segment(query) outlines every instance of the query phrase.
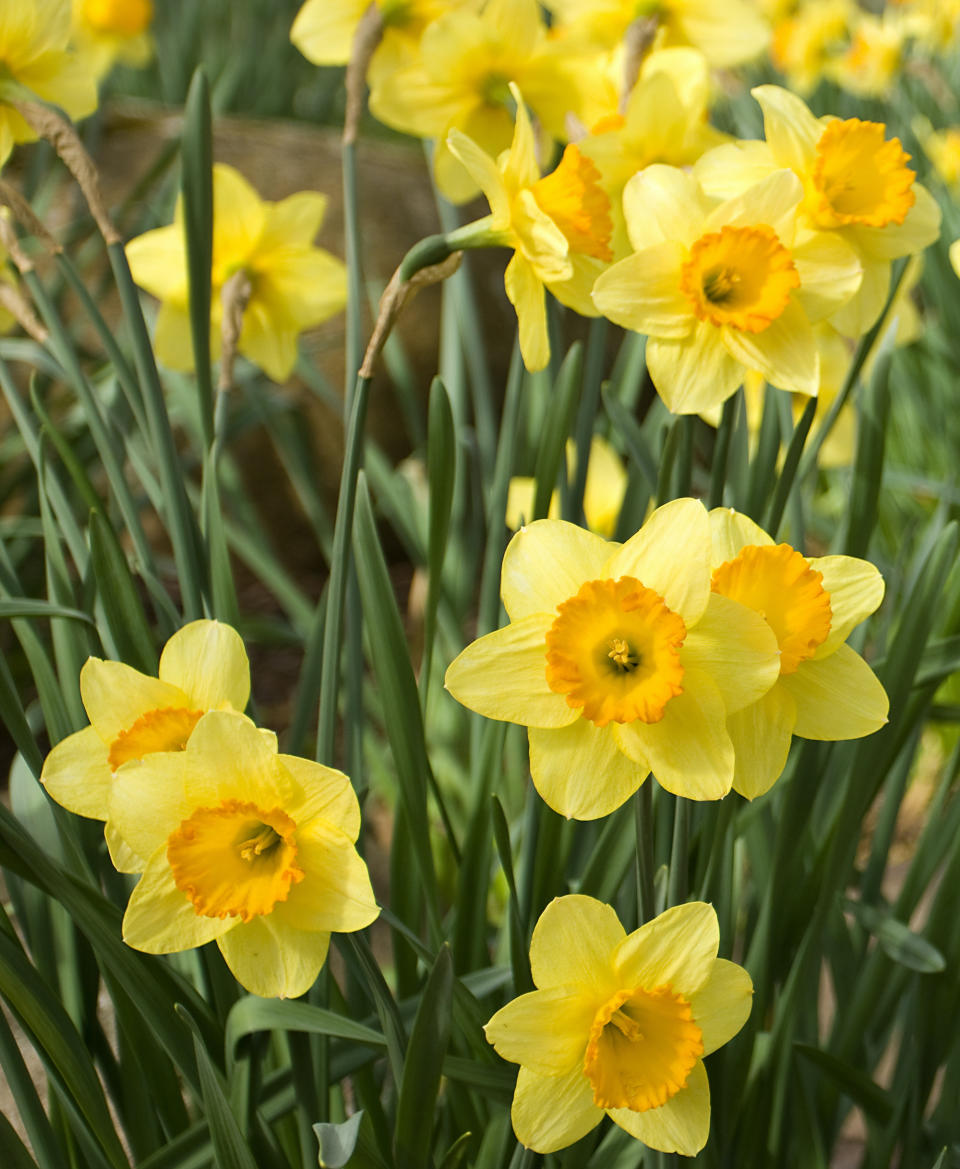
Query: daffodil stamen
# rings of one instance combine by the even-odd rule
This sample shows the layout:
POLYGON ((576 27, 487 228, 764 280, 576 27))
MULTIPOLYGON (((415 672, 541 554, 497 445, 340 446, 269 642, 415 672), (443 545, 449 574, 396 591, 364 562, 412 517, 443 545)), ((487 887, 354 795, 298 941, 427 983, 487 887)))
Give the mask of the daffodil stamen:
POLYGON ((722 564, 713 571, 712 589, 759 612, 772 628, 780 647, 780 676, 793 674, 802 662, 810 659, 830 633, 832 614, 829 594, 822 585, 822 574, 812 568, 806 558, 786 544, 775 545, 748 545, 733 559, 722 564))
POLYGON ((203 711, 172 707, 148 710, 115 738, 111 744, 108 757, 111 771, 115 771, 124 763, 133 759, 139 759, 154 752, 184 750, 187 742, 203 711))
POLYGON ((811 175, 814 190, 811 212, 818 225, 827 228, 856 225, 883 228, 889 224, 902 225, 916 198, 913 188, 915 173, 906 165, 911 156, 905 152, 897 138, 885 140, 885 124, 851 119, 830 121, 817 143, 816 158, 811 175))

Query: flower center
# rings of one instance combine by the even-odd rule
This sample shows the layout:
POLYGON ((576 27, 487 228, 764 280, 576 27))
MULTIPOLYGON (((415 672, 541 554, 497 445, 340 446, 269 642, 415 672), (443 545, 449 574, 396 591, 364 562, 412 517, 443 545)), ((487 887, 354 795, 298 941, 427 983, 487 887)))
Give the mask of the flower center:
POLYGON ((123 763, 155 752, 184 750, 191 733, 204 712, 182 708, 168 707, 151 710, 142 715, 128 728, 120 733, 111 744, 108 759, 112 771, 116 771, 123 763))
POLYGON ((218 807, 200 807, 169 836, 167 844, 167 857, 176 886, 188 897, 198 915, 213 917, 238 916, 245 922, 270 912, 276 903, 286 900, 291 886, 303 879, 304 873, 296 862, 295 822, 278 807, 265 811, 251 803, 225 799, 218 807))
POLYGON ((599 1108, 644 1111, 662 1106, 686 1085, 689 1074, 703 1052, 702 1032, 693 1020, 690 1002, 666 985, 650 990, 637 988, 621 990, 599 1009, 592 1025, 584 1059, 584 1072, 593 1087, 594 1102, 599 1108))
POLYGON ((916 200, 912 187, 916 174, 906 165, 911 156, 904 151, 898 139, 885 140, 885 124, 851 119, 830 121, 817 143, 812 178, 815 193, 811 209, 818 226, 829 228, 847 225, 882 227, 892 223, 901 224, 916 200))
POLYGON ((86 23, 97 31, 122 37, 133 37, 143 32, 150 23, 153 15, 153 7, 152 0, 84 0, 83 13, 86 23))
POLYGON ((758 225, 751 227, 724 226, 720 232, 703 235, 693 246, 681 272, 681 287, 699 319, 718 326, 727 325, 752 333, 760 333, 780 316, 787 306, 792 290, 799 286, 800 279, 790 253, 770 226, 758 225))
POLYGON ((687 632, 682 618, 667 607, 660 595, 632 577, 587 581, 575 596, 558 605, 558 615, 546 637, 546 680, 553 691, 566 695, 566 702, 597 726, 639 720, 651 724, 661 719, 669 699, 682 692, 683 668, 678 654, 687 632))
POLYGON ((805 557, 785 543, 775 546, 745 546, 738 556, 714 569, 711 589, 761 613, 772 629, 780 647, 780 674, 785 675, 795 672, 801 662, 812 657, 818 646, 826 640, 831 628, 832 612, 829 593, 822 587, 822 574, 811 568, 805 557))
POLYGON ((610 242, 613 230, 610 200, 600 185, 601 175, 594 162, 582 155, 576 145, 569 144, 555 170, 537 181, 531 189, 537 204, 551 218, 567 239, 571 251, 591 256, 609 263, 613 258, 610 242))

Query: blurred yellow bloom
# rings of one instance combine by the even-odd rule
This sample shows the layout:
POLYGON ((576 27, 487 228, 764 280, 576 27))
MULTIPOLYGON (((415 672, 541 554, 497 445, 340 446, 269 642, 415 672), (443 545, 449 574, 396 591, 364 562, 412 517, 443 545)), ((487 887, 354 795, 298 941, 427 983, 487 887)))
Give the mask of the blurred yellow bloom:
POLYGON ((901 75, 908 28, 894 13, 887 13, 881 18, 860 11, 852 27, 850 43, 842 54, 827 64, 825 74, 851 93, 866 97, 886 97, 901 75))
POLYGON ((153 0, 73 0, 73 41, 79 53, 97 78, 102 78, 117 61, 133 66, 142 66, 150 59, 153 49, 149 28, 153 15, 153 0))
POLYGON ((565 119, 572 112, 585 124, 593 121, 589 96, 600 75, 600 65, 580 47, 551 40, 536 0, 487 0, 479 12, 468 5, 449 12, 426 27, 416 58, 407 65, 371 77, 370 109, 379 120, 403 132, 437 140, 434 162, 435 179, 444 196, 459 203, 477 195, 478 185, 448 148, 449 132, 456 127, 494 158, 510 145, 513 129, 511 84, 519 87, 545 135, 557 141, 566 137, 565 119))
POLYGON ((960 188, 960 126, 951 126, 935 131, 927 118, 914 118, 913 129, 924 151, 938 175, 947 186, 955 189, 960 188))
MULTIPOLYGON (((613 535, 623 502, 628 480, 626 469, 616 450, 604 439, 596 435, 591 440, 588 467, 584 490, 583 509, 588 528, 607 539, 613 535)), ((535 479, 527 477, 513 477, 509 483, 506 510, 506 526, 515 531, 531 519, 536 491, 535 479)), ((566 445, 566 458, 568 481, 576 474, 576 445, 569 439, 566 445)), ((554 490, 550 500, 548 518, 560 518, 560 494, 554 490)))
POLYGON ((830 64, 846 50, 850 37, 850 27, 859 10, 853 0, 813 0, 800 5, 775 24, 770 56, 779 70, 784 73, 791 88, 808 94, 821 80, 830 64))
POLYGON ((817 392, 818 357, 811 321, 824 317, 856 292, 861 274, 856 255, 846 243, 821 233, 796 231, 796 216, 804 191, 795 174, 781 169, 719 205, 704 193, 693 174, 656 164, 637 174, 625 187, 623 206, 634 253, 599 276, 592 295, 599 310, 616 323, 647 335, 646 360, 653 383, 671 412, 697 413, 719 405, 739 387, 747 370, 757 369, 776 387, 806 394, 817 392))
POLYGON ((485 1027, 486 1038, 503 1058, 520 1065, 511 1113, 516 1139, 539 1154, 566 1148, 587 1134, 606 1116, 652 1149, 693 1156, 706 1144, 710 1125, 710 1094, 703 1058, 734 1038, 749 1017, 754 987, 745 969, 718 957, 719 929, 715 909, 700 901, 674 907, 627 935, 612 907, 584 895, 568 895, 550 902, 534 929, 529 952, 535 991, 519 996, 496 1013, 485 1027))
MULTIPOLYGON (((244 710, 250 694, 249 664, 241 638, 231 626, 211 620, 197 620, 185 626, 168 640, 161 655, 157 678, 150 677, 121 662, 89 658, 80 672, 80 693, 91 725, 54 745, 44 763, 41 779, 51 797, 72 812, 95 819, 107 821, 109 796, 117 771, 125 764, 157 752, 182 752, 202 714, 209 710, 244 710)), ((117 867, 128 868, 130 861, 114 848, 116 842, 108 826, 107 838, 117 867)))
POLYGON ((125 942, 148 953, 175 953, 215 940, 235 977, 248 991, 263 996, 297 997, 309 990, 324 963, 332 931, 351 932, 368 926, 379 914, 365 865, 354 847, 360 828, 360 806, 344 774, 303 758, 278 754, 276 738, 236 712, 214 711, 202 716, 181 752, 152 754, 119 769, 111 788, 109 812, 118 834, 133 854, 145 858, 143 874, 130 898, 122 923, 125 942))
MULTIPOLYGON (((231 167, 217 163, 213 176, 213 240, 211 350, 215 359, 221 348, 222 290, 228 279, 241 271, 249 278, 250 290, 239 341, 239 352, 263 369, 274 381, 284 382, 296 363, 298 334, 340 312, 346 301, 345 266, 329 253, 312 245, 325 211, 326 197, 314 192, 300 192, 276 203, 263 201, 245 179, 231 167)), ((189 320, 188 289, 182 199, 178 200, 172 225, 141 234, 126 246, 134 280, 162 301, 156 323, 155 346, 159 359, 174 369, 193 370, 194 358, 189 320)))
POLYGON ((854 628, 878 608, 884 593, 883 579, 872 563, 846 556, 806 558, 786 544, 775 545, 771 537, 745 515, 720 507, 710 513, 713 542, 712 590, 762 613, 776 636, 780 651, 780 675, 775 685, 755 702, 730 715, 726 726, 734 743, 736 762, 733 787, 750 800, 769 790, 785 765, 792 735, 830 741, 863 737, 881 728, 887 720, 888 702, 884 689, 864 659, 844 643, 854 628))
POLYGON ((958 28, 960 24, 960 0, 889 0, 889 6, 902 13, 910 34, 932 52, 943 53, 951 50, 955 47, 958 28))
POLYGON ((612 229, 609 199, 599 184, 599 171, 574 145, 568 145, 556 170, 541 178, 537 162, 533 131, 526 107, 516 87, 512 87, 518 108, 511 147, 495 161, 477 143, 456 129, 449 131, 448 148, 486 196, 492 212, 488 217, 458 230, 451 238, 460 246, 505 246, 515 250, 505 272, 505 290, 518 315, 520 350, 528 370, 545 368, 549 358, 545 287, 564 304, 589 317, 598 315, 589 294, 596 278, 613 256, 609 246, 612 229))
POLYGON ((960 278, 960 239, 952 242, 949 248, 949 257, 951 265, 956 275, 960 278))
POLYGON ((718 147, 700 159, 695 171, 705 190, 717 198, 733 196, 777 168, 791 167, 803 184, 804 200, 799 214, 807 228, 842 241, 857 255, 864 274, 857 293, 829 316, 830 323, 847 336, 856 337, 869 330, 883 309, 889 290, 891 260, 922 250, 939 236, 941 211, 927 190, 919 184, 898 139, 887 139, 885 125, 858 119, 815 118, 803 101, 780 87, 765 85, 751 90, 764 112, 766 142, 742 142, 718 147))
POLYGON ((98 104, 95 78, 88 65, 68 48, 71 30, 70 0, 0 0, 0 149, 0 166, 5 162, 15 144, 35 140, 37 135, 17 111, 7 102, 32 95, 45 101, 57 104, 73 119, 77 120, 93 112, 98 104), (24 94, 18 87, 24 87, 30 94, 24 94))
POLYGON ((650 770, 665 789, 692 799, 719 799, 730 789, 734 769, 733 748, 725 730, 726 713, 755 702, 777 678, 778 662, 775 637, 757 614, 709 590, 710 534, 707 514, 699 500, 680 499, 659 507, 632 538, 621 546, 564 521, 540 520, 517 531, 504 554, 500 592, 511 623, 469 645, 449 667, 444 684, 459 702, 488 717, 529 727, 530 767, 535 788, 552 808, 568 818, 591 819, 611 813, 636 791, 650 770))

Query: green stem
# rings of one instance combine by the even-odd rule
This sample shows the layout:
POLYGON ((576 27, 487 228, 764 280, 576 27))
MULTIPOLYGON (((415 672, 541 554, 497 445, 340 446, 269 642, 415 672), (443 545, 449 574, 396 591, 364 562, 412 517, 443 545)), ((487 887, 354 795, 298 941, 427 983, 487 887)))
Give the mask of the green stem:
POLYGON ((812 396, 808 401, 801 416, 794 429, 772 501, 765 528, 771 536, 776 538, 797 472, 803 452, 816 412, 817 398, 812 396))
POLYGON ((648 776, 638 790, 635 800, 636 854, 636 877, 637 887, 638 921, 641 925, 655 917, 654 868, 655 864, 653 830, 652 801, 653 776, 648 776))
POLYGON ((732 434, 735 425, 739 394, 735 393, 724 402, 721 419, 717 432, 712 464, 709 503, 711 509, 722 506, 732 434))
POLYGON ((668 888, 668 906, 680 905, 687 898, 688 878, 688 848, 690 804, 682 797, 675 797, 674 820, 668 888))

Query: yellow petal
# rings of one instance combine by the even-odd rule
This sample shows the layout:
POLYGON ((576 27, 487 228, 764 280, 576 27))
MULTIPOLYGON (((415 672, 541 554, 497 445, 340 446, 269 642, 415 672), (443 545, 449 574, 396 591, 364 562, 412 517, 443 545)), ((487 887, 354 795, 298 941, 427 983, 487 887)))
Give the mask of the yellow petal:
POLYGON ((643 754, 658 782, 676 795, 695 800, 713 800, 722 798, 731 788, 734 770, 734 749, 726 728, 726 712, 721 694, 710 678, 692 669, 687 669, 684 676, 684 691, 670 700, 660 721, 652 724, 637 722, 615 727, 614 735, 623 750, 632 756, 643 754))
POLYGON ((721 693, 728 715, 754 703, 774 685, 780 673, 780 655, 777 639, 770 626, 759 613, 718 593, 711 593, 705 612, 696 625, 690 629, 679 657, 684 666, 708 674, 721 693))
POLYGON ((688 998, 707 983, 717 956, 719 945, 719 926, 716 913, 712 906, 703 902, 689 902, 669 909, 630 934, 621 942, 614 957, 615 975, 620 986, 635 986, 648 990, 667 985, 676 993, 688 998))
POLYGON ((188 741, 185 752, 187 765, 186 793, 195 807, 212 807, 224 800, 238 799, 256 804, 260 808, 285 807, 294 795, 289 773, 278 764, 276 735, 257 728, 252 721, 241 714, 229 711, 211 711, 200 719, 188 741), (229 768, 224 766, 225 759, 232 761, 229 768))
POLYGON ((625 802, 639 788, 650 768, 629 758, 621 752, 610 726, 599 728, 582 717, 572 724, 559 730, 529 728, 530 768, 534 786, 548 805, 564 817, 584 820, 595 819, 608 814, 625 802))
POLYGON ((170 834, 194 811, 194 805, 185 795, 186 761, 184 752, 154 752, 139 760, 131 761, 120 768, 111 783, 107 808, 111 827, 137 856, 149 857, 165 846, 170 834))
POLYGON ((739 1032, 749 1016, 752 1005, 753 984, 747 971, 735 963, 717 958, 706 982, 690 996, 693 1019, 700 1028, 704 1048, 703 1055, 707 1056, 728 1042, 739 1032))
MULTIPOLYGON (((537 161, 536 143, 528 111, 517 86, 511 84, 511 92, 517 106, 514 131, 508 155, 500 166, 503 181, 508 191, 515 191, 532 186, 540 177, 540 170, 537 161)), ((530 5, 524 0, 524 5, 529 12, 530 5)))
POLYGON ((538 281, 542 283, 569 281, 574 274, 567 238, 554 221, 539 205, 530 189, 522 189, 515 198, 512 207, 512 222, 519 240, 520 254, 529 262, 538 281))
POLYGON ((576 993, 569 987, 553 987, 521 995, 496 1012, 484 1028, 485 1036, 502 1058, 547 1075, 558 1075, 576 1068, 581 1071, 586 1043, 598 1004, 594 996, 576 993))
POLYGON ((275 203, 266 203, 264 222, 258 245, 259 255, 272 250, 296 247, 309 248, 318 232, 323 220, 328 201, 325 195, 311 191, 301 191, 275 203))
POLYGON ((657 164, 646 167, 627 182, 623 194, 623 209, 631 244, 636 252, 666 241, 678 242, 686 248, 690 247, 702 233, 706 210, 700 188, 693 176, 678 168, 657 164))
POLYGON ((63 739, 51 749, 44 762, 40 779, 53 799, 62 806, 77 814, 99 820, 107 819, 107 806, 111 780, 111 769, 108 758, 109 748, 95 728, 90 726, 63 739))
POLYGON ((507 612, 513 622, 537 613, 555 616, 557 606, 577 593, 585 581, 601 578, 605 564, 614 547, 597 535, 566 521, 546 519, 529 524, 516 533, 508 545, 502 562, 501 595, 507 612))
POLYGON ((111 862, 119 872, 134 874, 142 873, 147 867, 147 859, 140 856, 132 850, 120 836, 113 825, 108 822, 104 828, 104 836, 111 862))
POLYGON ((361 825, 359 802, 349 779, 344 773, 302 757, 280 754, 277 761, 293 778, 300 789, 301 796, 284 806, 287 814, 299 824, 319 816, 342 832, 352 841, 357 841, 361 825))
MULTIPOLYGON (((514 477, 509 480, 507 500, 505 511, 505 523, 512 531, 516 531, 532 518, 536 492, 536 483, 534 477, 514 477)), ((553 495, 551 501, 551 511, 553 502, 553 495)))
POLYGON ((612 959, 613 952, 627 937, 614 908, 590 896, 575 894, 556 898, 544 910, 533 931, 530 949, 531 972, 535 985, 541 989, 577 986, 589 987, 602 998, 608 985, 614 986, 612 959))
POLYGON ((685 1087, 659 1108, 637 1113, 629 1109, 609 1110, 609 1116, 622 1128, 651 1148, 665 1152, 677 1152, 685 1156, 694 1156, 703 1148, 709 1135, 710 1119, 710 1101, 708 1080, 702 1060, 698 1060, 688 1078, 685 1087))
POLYGON ((463 166, 487 199, 493 218, 492 228, 503 230, 509 226, 510 218, 509 200, 503 179, 493 159, 476 143, 457 128, 452 128, 447 136, 446 143, 449 150, 463 166))
POLYGON ((814 658, 826 657, 845 641, 855 627, 878 609, 883 599, 885 588, 883 578, 873 564, 861 559, 839 555, 809 559, 810 567, 823 574, 822 586, 829 593, 831 609, 831 628, 828 637, 817 649, 814 658))
POLYGON ((591 441, 583 504, 585 517, 590 529, 608 538, 613 535, 622 505, 628 481, 626 468, 614 449, 597 435, 591 441))
MULTIPOLYGON (((186 308, 168 300, 161 305, 156 318, 154 336, 154 346, 158 360, 170 369, 186 372, 193 371, 195 364, 189 313, 186 308)), ((212 347, 211 356, 215 359, 219 354, 219 328, 216 332, 217 342, 213 344, 213 330, 211 335, 212 347)))
POLYGON ((714 566, 735 558, 745 546, 768 546, 774 543, 771 537, 749 517, 730 508, 714 508, 709 514, 711 529, 714 566))
POLYGON ((812 327, 801 307, 792 299, 782 314, 761 332, 754 334, 727 327, 721 329, 724 346, 731 355, 749 369, 756 369, 772 384, 782 389, 815 397, 819 386, 819 355, 812 327))
POLYGON ((307 0, 297 14, 290 32, 291 41, 309 61, 318 65, 331 65, 346 64, 350 58, 356 28, 364 12, 369 5, 367 0, 307 0))
POLYGON ((682 498, 666 503, 654 511, 635 535, 614 551, 607 564, 605 574, 615 579, 624 576, 634 577, 659 594, 670 609, 680 615, 689 630, 703 615, 710 597, 710 563, 711 547, 708 515, 701 501, 691 498, 682 498))
POLYGON ((674 14, 678 34, 701 51, 712 65, 723 68, 741 64, 759 55, 769 44, 771 32, 768 23, 754 5, 740 0, 727 0, 721 5, 714 0, 684 0, 683 5, 675 5, 674 14))
POLYGON ((299 328, 288 326, 270 316, 264 304, 257 302, 251 302, 244 313, 242 330, 238 345, 238 351, 260 368, 277 384, 284 384, 290 376, 297 362, 299 328))
POLYGON ((722 343, 721 330, 707 321, 698 321, 690 335, 682 340, 670 340, 650 337, 646 347, 646 360, 651 379, 668 409, 676 414, 698 413, 723 403, 742 383, 745 371, 741 363, 731 356, 722 343))
POLYGON ((550 352, 547 325, 544 287, 538 279, 530 262, 516 252, 507 266, 504 279, 506 294, 516 311, 518 321, 520 350, 526 368, 532 372, 545 368, 549 361, 550 352))
POLYGON ((579 710, 569 707, 563 696, 550 689, 546 677, 546 635, 554 621, 551 615, 537 614, 512 623, 473 642, 450 664, 445 677, 445 686, 457 701, 486 717, 536 727, 563 728, 580 718, 579 710))
POLYGON ((861 258, 863 271, 861 283, 857 293, 829 318, 830 324, 845 336, 858 338, 871 328, 882 312, 889 292, 891 263, 886 260, 877 260, 862 253, 861 258))
POLYGON ((786 686, 797 704, 797 717, 794 734, 808 739, 833 741, 863 737, 881 728, 887 721, 889 706, 887 695, 877 677, 860 655, 846 645, 841 645, 834 653, 822 659, 802 662, 794 673, 781 678, 780 684, 786 686))
POLYGON ((250 687, 249 663, 242 639, 230 625, 212 620, 197 620, 186 625, 168 640, 161 655, 159 666, 159 676, 161 680, 177 687, 184 692, 192 709, 209 710, 227 706, 242 713, 249 699, 250 687))
POLYGON ((939 237, 942 214, 938 203, 922 185, 914 183, 912 187, 916 200, 901 224, 891 223, 882 228, 856 226, 850 230, 853 243, 866 255, 875 259, 893 259, 925 248, 939 237))
POLYGON ((803 197, 803 186, 795 173, 788 169, 779 169, 768 175, 757 183, 721 204, 708 215, 705 225, 707 231, 716 231, 724 226, 741 227, 752 227, 758 223, 770 226, 786 246, 792 242, 796 211, 803 197))
POLYGON ((122 924, 124 941, 133 948, 149 953, 173 953, 200 946, 230 931, 238 919, 209 917, 197 914, 187 896, 176 886, 164 852, 158 852, 152 858, 130 897, 122 924))
POLYGON ((726 200, 732 198, 765 178, 779 166, 766 142, 748 140, 722 144, 706 152, 694 165, 693 173, 703 190, 712 197, 726 200))
POLYGON ((778 164, 792 169, 802 176, 811 168, 814 162, 817 143, 823 131, 823 127, 802 100, 781 87, 770 85, 754 87, 751 92, 762 108, 764 116, 765 137, 778 164))
POLYGON ((379 914, 367 868, 351 841, 343 832, 321 819, 316 819, 296 832, 296 862, 304 871, 303 880, 292 886, 287 900, 276 904, 272 913, 278 920, 298 930, 329 932, 351 932, 367 927, 379 914))
MULTIPOLYGON (((319 324, 340 312, 347 301, 346 270, 342 262, 322 249, 313 247, 288 247, 255 256, 251 266, 255 291, 249 307, 262 307, 266 326, 296 333, 319 324)), ((241 344, 250 342, 251 338, 241 334, 241 344)))
POLYGON ((153 295, 162 300, 174 299, 182 306, 187 304, 188 290, 184 233, 181 225, 175 224, 149 231, 131 240, 126 246, 126 254, 134 281, 153 295))
POLYGON ((602 314, 615 323, 629 329, 656 337, 681 338, 688 336, 696 320, 691 303, 680 288, 681 270, 687 251, 677 241, 665 241, 634 253, 613 265, 597 278, 593 291, 593 301, 602 314))
POLYGON ((549 1153, 569 1146, 591 1131, 603 1117, 603 1111, 594 1104, 591 1084, 579 1066, 565 1075, 547 1076, 520 1067, 511 1112, 513 1128, 518 1141, 536 1152, 549 1153))
POLYGON ((81 669, 80 688, 83 703, 91 722, 106 742, 112 742, 120 732, 130 727, 141 715, 150 710, 166 707, 185 707, 188 699, 180 688, 169 683, 145 675, 121 662, 103 660, 90 657, 81 669))
POLYGON ((727 729, 734 746, 735 756, 734 789, 744 798, 752 800, 766 793, 781 775, 788 756, 796 717, 796 705, 788 689, 778 683, 757 701, 728 717, 727 729))
POLYGON ((329 934, 298 931, 280 921, 273 914, 255 918, 247 923, 240 923, 218 938, 218 945, 230 970, 245 989, 262 997, 298 997, 307 992, 316 980, 325 960, 329 946, 329 934))
POLYGON ((794 242, 792 253, 801 284, 794 295, 811 321, 818 321, 828 316, 857 292, 863 279, 863 268, 857 253, 840 235, 834 232, 813 232, 794 242))
POLYGON ((266 223, 267 209, 252 186, 236 169, 225 164, 215 164, 213 170, 214 225, 213 240, 213 287, 220 287, 235 268, 245 264, 257 246, 266 223))

